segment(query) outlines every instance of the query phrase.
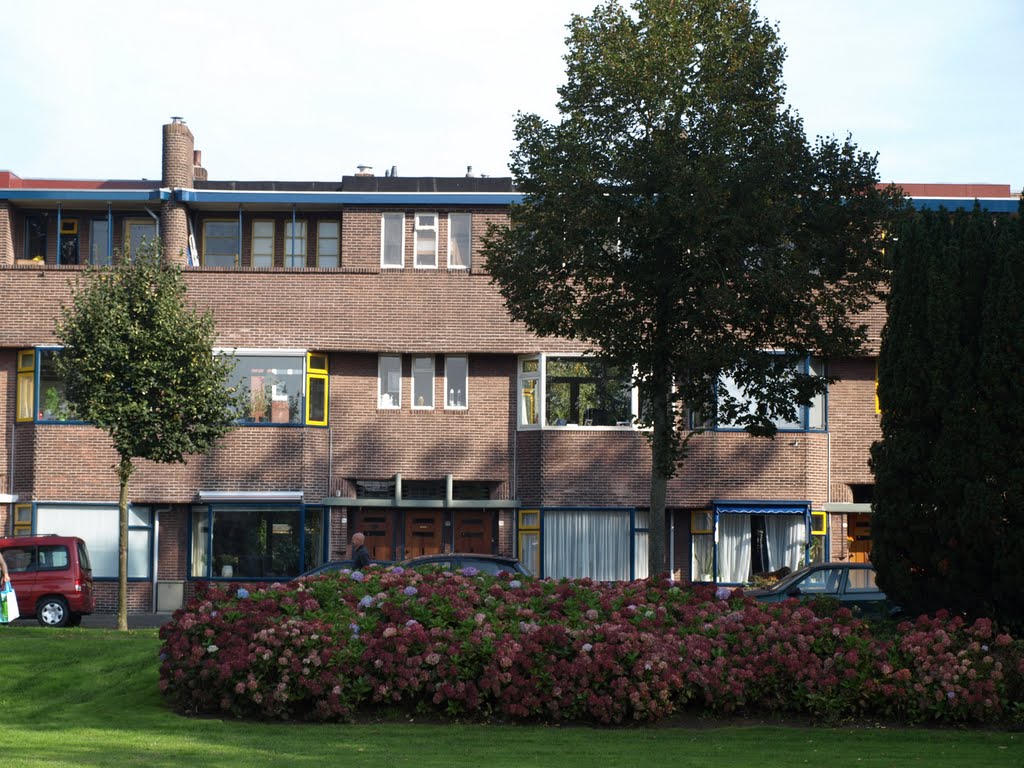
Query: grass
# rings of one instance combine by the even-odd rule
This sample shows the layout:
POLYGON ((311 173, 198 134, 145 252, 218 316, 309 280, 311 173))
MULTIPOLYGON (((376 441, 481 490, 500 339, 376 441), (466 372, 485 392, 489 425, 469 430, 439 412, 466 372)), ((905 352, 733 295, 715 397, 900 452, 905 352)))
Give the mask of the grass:
POLYGON ((890 728, 808 728, 764 725, 716 725, 711 721, 696 721, 674 727, 604 729, 586 727, 447 725, 400 722, 352 725, 306 725, 183 718, 165 708, 157 690, 159 641, 155 630, 117 631, 89 629, 0 628, 0 766, 164 766, 176 768, 228 767, 362 765, 428 768, 451 766, 588 768, 605 765, 685 768, 689 766, 819 765, 837 762, 860 767, 913 766, 940 768, 1024 766, 1024 733, 890 728))

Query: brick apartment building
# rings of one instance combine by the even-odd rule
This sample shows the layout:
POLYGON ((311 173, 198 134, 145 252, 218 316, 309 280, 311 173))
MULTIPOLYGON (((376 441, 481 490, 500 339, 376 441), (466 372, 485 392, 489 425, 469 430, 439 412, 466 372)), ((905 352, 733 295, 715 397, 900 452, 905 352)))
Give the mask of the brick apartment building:
MULTIPOLYGON (((216 316, 219 351, 232 351, 248 416, 208 454, 178 466, 141 462, 131 483, 129 610, 170 610, 201 580, 282 581, 346 551, 351 531, 363 530, 375 558, 392 559, 443 551, 515 553, 539 575, 626 579, 645 576, 650 456, 645 434, 631 423, 638 403, 624 376, 588 361, 579 343, 539 338, 509 319, 481 261, 481 239, 489 224, 507 221, 508 206, 520 198, 507 178, 383 178, 363 171, 334 182, 209 181, 189 127, 178 118, 163 127, 162 180, 86 181, 23 178, 0 170, 0 458, 0 535, 56 532, 83 536, 91 549, 101 611, 116 604, 117 504, 116 456, 105 433, 74 419, 53 369, 54 321, 85 264, 110 264, 122 250, 159 236, 168 257, 182 263, 190 302, 216 316)), ((864 358, 805 361, 809 369, 839 375, 840 381, 771 442, 723 426, 694 437, 690 456, 669 488, 667 567, 677 578, 737 583, 755 572, 815 559, 866 559, 869 543, 871 489, 867 449, 880 433, 873 388, 883 309, 869 314, 872 341, 864 358)), ((1016 210, 1008 186, 907 185, 919 205, 951 207, 980 196, 992 210, 1016 210)))

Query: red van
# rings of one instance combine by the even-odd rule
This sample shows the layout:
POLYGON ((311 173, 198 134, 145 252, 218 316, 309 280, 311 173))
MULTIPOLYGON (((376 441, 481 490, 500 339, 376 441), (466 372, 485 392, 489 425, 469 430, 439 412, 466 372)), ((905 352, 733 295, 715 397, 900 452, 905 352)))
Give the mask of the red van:
POLYGON ((21 614, 25 616, 35 615, 41 625, 54 627, 79 625, 83 615, 91 614, 96 608, 91 565, 85 542, 81 538, 52 535, 38 535, 28 537, 0 538, 0 553, 6 562, 21 614))

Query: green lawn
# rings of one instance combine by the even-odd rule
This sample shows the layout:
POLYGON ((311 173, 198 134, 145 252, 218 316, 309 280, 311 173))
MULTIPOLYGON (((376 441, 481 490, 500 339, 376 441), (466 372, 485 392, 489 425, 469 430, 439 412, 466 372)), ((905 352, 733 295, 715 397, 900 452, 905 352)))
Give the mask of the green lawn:
POLYGON ((116 631, 0 626, 0 766, 167 766, 172 768, 286 766, 408 766, 418 768, 449 766, 589 768, 593 766, 631 767, 742 766, 842 765, 863 767, 916 765, 931 768, 974 766, 1024 766, 1024 733, 886 728, 803 728, 770 726, 716 727, 706 721, 683 727, 632 728, 448 725, 401 723, 369 725, 313 725, 267 724, 180 717, 165 709, 157 691, 159 641, 155 630, 116 631))

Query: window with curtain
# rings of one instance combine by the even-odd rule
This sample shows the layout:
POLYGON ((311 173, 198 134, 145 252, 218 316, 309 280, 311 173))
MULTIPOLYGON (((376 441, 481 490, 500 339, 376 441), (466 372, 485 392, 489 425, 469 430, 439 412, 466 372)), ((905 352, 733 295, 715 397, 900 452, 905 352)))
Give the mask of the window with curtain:
MULTIPOLYGON (((772 513, 758 514, 731 512, 721 512, 718 521, 718 565, 717 580, 726 583, 746 583, 757 573, 773 572, 787 566, 791 571, 802 566, 807 535, 807 524, 805 515, 796 513, 772 513)), ((698 541, 694 536, 694 560, 698 560, 698 541)))
MULTIPOLYGON (((94 578, 116 578, 118 574, 119 512, 117 505, 78 506, 50 505, 36 505, 36 526, 38 530, 65 536, 77 536, 85 541, 92 562, 94 578)), ((129 509, 128 556, 128 578, 149 578, 151 574, 152 513, 150 508, 131 505, 129 509)))
POLYGON ((544 512, 542 545, 545 576, 553 578, 577 578, 588 577, 599 581, 629 580, 631 571, 631 562, 634 546, 629 510, 592 510, 548 510, 544 512))
POLYGON ((472 215, 468 213, 449 213, 449 235, 448 268, 464 269, 469 268, 471 264, 471 225, 472 215))

